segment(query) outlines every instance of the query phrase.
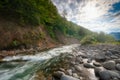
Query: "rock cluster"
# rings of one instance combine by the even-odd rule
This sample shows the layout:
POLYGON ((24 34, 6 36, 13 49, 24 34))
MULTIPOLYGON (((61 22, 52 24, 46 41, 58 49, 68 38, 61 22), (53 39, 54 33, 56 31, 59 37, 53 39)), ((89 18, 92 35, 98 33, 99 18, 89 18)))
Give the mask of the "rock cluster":
POLYGON ((95 46, 80 46, 80 47, 75 49, 72 54, 72 55, 69 56, 65 59, 68 60, 69 64, 69 69, 63 69, 59 71, 56 71, 53 75, 53 80, 120 80, 120 58, 119 60, 120 56, 120 46, 106 45, 99 45, 95 46))

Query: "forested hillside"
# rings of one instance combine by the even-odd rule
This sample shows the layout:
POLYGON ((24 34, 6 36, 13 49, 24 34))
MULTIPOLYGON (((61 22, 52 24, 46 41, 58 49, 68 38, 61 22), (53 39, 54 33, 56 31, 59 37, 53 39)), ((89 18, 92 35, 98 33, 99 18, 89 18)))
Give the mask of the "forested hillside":
POLYGON ((43 44, 46 40, 46 46, 50 41, 50 43, 59 42, 58 37, 59 37, 56 33, 56 32, 60 32, 62 35, 71 37, 75 37, 79 39, 86 35, 86 34, 90 33, 90 31, 68 21, 64 18, 61 17, 58 13, 56 8, 52 3, 50 0, 1 0, 0 3, 0 33, 1 38, 0 43, 0 47, 1 49, 21 46, 22 45, 26 47, 26 46, 31 45, 35 45, 40 46, 37 44, 43 45, 43 44))
MULTIPOLYGON (((0 49, 10 49, 18 47, 18 48, 20 47, 29 48, 34 45, 35 47, 37 46, 44 47, 52 46, 60 43, 62 40, 60 40, 58 32, 65 37, 76 38, 80 40, 84 37, 89 34, 89 35, 93 33, 92 32, 71 22, 67 21, 64 17, 61 17, 58 13, 56 8, 52 3, 50 0, 0 0, 0 37, 1 35, 0 44, 0 49)), ((64 40, 63 41, 63 43, 65 43, 64 40)))

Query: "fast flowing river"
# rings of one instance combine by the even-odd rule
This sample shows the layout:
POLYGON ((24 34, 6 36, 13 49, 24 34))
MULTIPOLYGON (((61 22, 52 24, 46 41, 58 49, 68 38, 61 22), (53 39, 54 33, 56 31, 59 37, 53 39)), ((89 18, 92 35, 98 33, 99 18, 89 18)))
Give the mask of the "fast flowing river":
POLYGON ((44 63, 50 59, 60 55, 60 54, 65 53, 72 53, 72 50, 80 45, 78 44, 74 44, 72 45, 64 46, 57 48, 52 49, 47 51, 36 53, 38 54, 32 55, 20 55, 9 57, 9 56, 4 58, 2 63, 0 63, 0 80, 34 80, 34 74, 37 73, 35 72, 39 70, 41 66, 43 66, 44 63))

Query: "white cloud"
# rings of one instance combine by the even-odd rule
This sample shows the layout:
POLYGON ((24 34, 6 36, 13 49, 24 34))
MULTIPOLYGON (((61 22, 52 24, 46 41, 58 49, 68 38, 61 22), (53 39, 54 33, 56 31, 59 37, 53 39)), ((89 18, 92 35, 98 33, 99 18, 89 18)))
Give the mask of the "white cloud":
POLYGON ((120 0, 52 0, 53 2, 56 6, 60 14, 63 16, 63 12, 67 13, 67 15, 64 15, 67 19, 76 23, 93 31, 102 31, 107 32, 111 30, 113 28, 115 28, 120 29, 120 15, 117 15, 117 17, 115 17, 116 13, 114 14, 108 11, 111 9, 112 9, 112 5, 120 1, 120 0))

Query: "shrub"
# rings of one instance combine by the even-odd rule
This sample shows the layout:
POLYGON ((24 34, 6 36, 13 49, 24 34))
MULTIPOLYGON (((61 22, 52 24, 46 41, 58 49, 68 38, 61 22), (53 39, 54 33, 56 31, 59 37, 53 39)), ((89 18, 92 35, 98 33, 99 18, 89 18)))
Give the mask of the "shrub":
POLYGON ((92 35, 88 36, 90 35, 86 36, 81 40, 81 43, 82 45, 91 44, 95 43, 96 41, 95 37, 92 35))

